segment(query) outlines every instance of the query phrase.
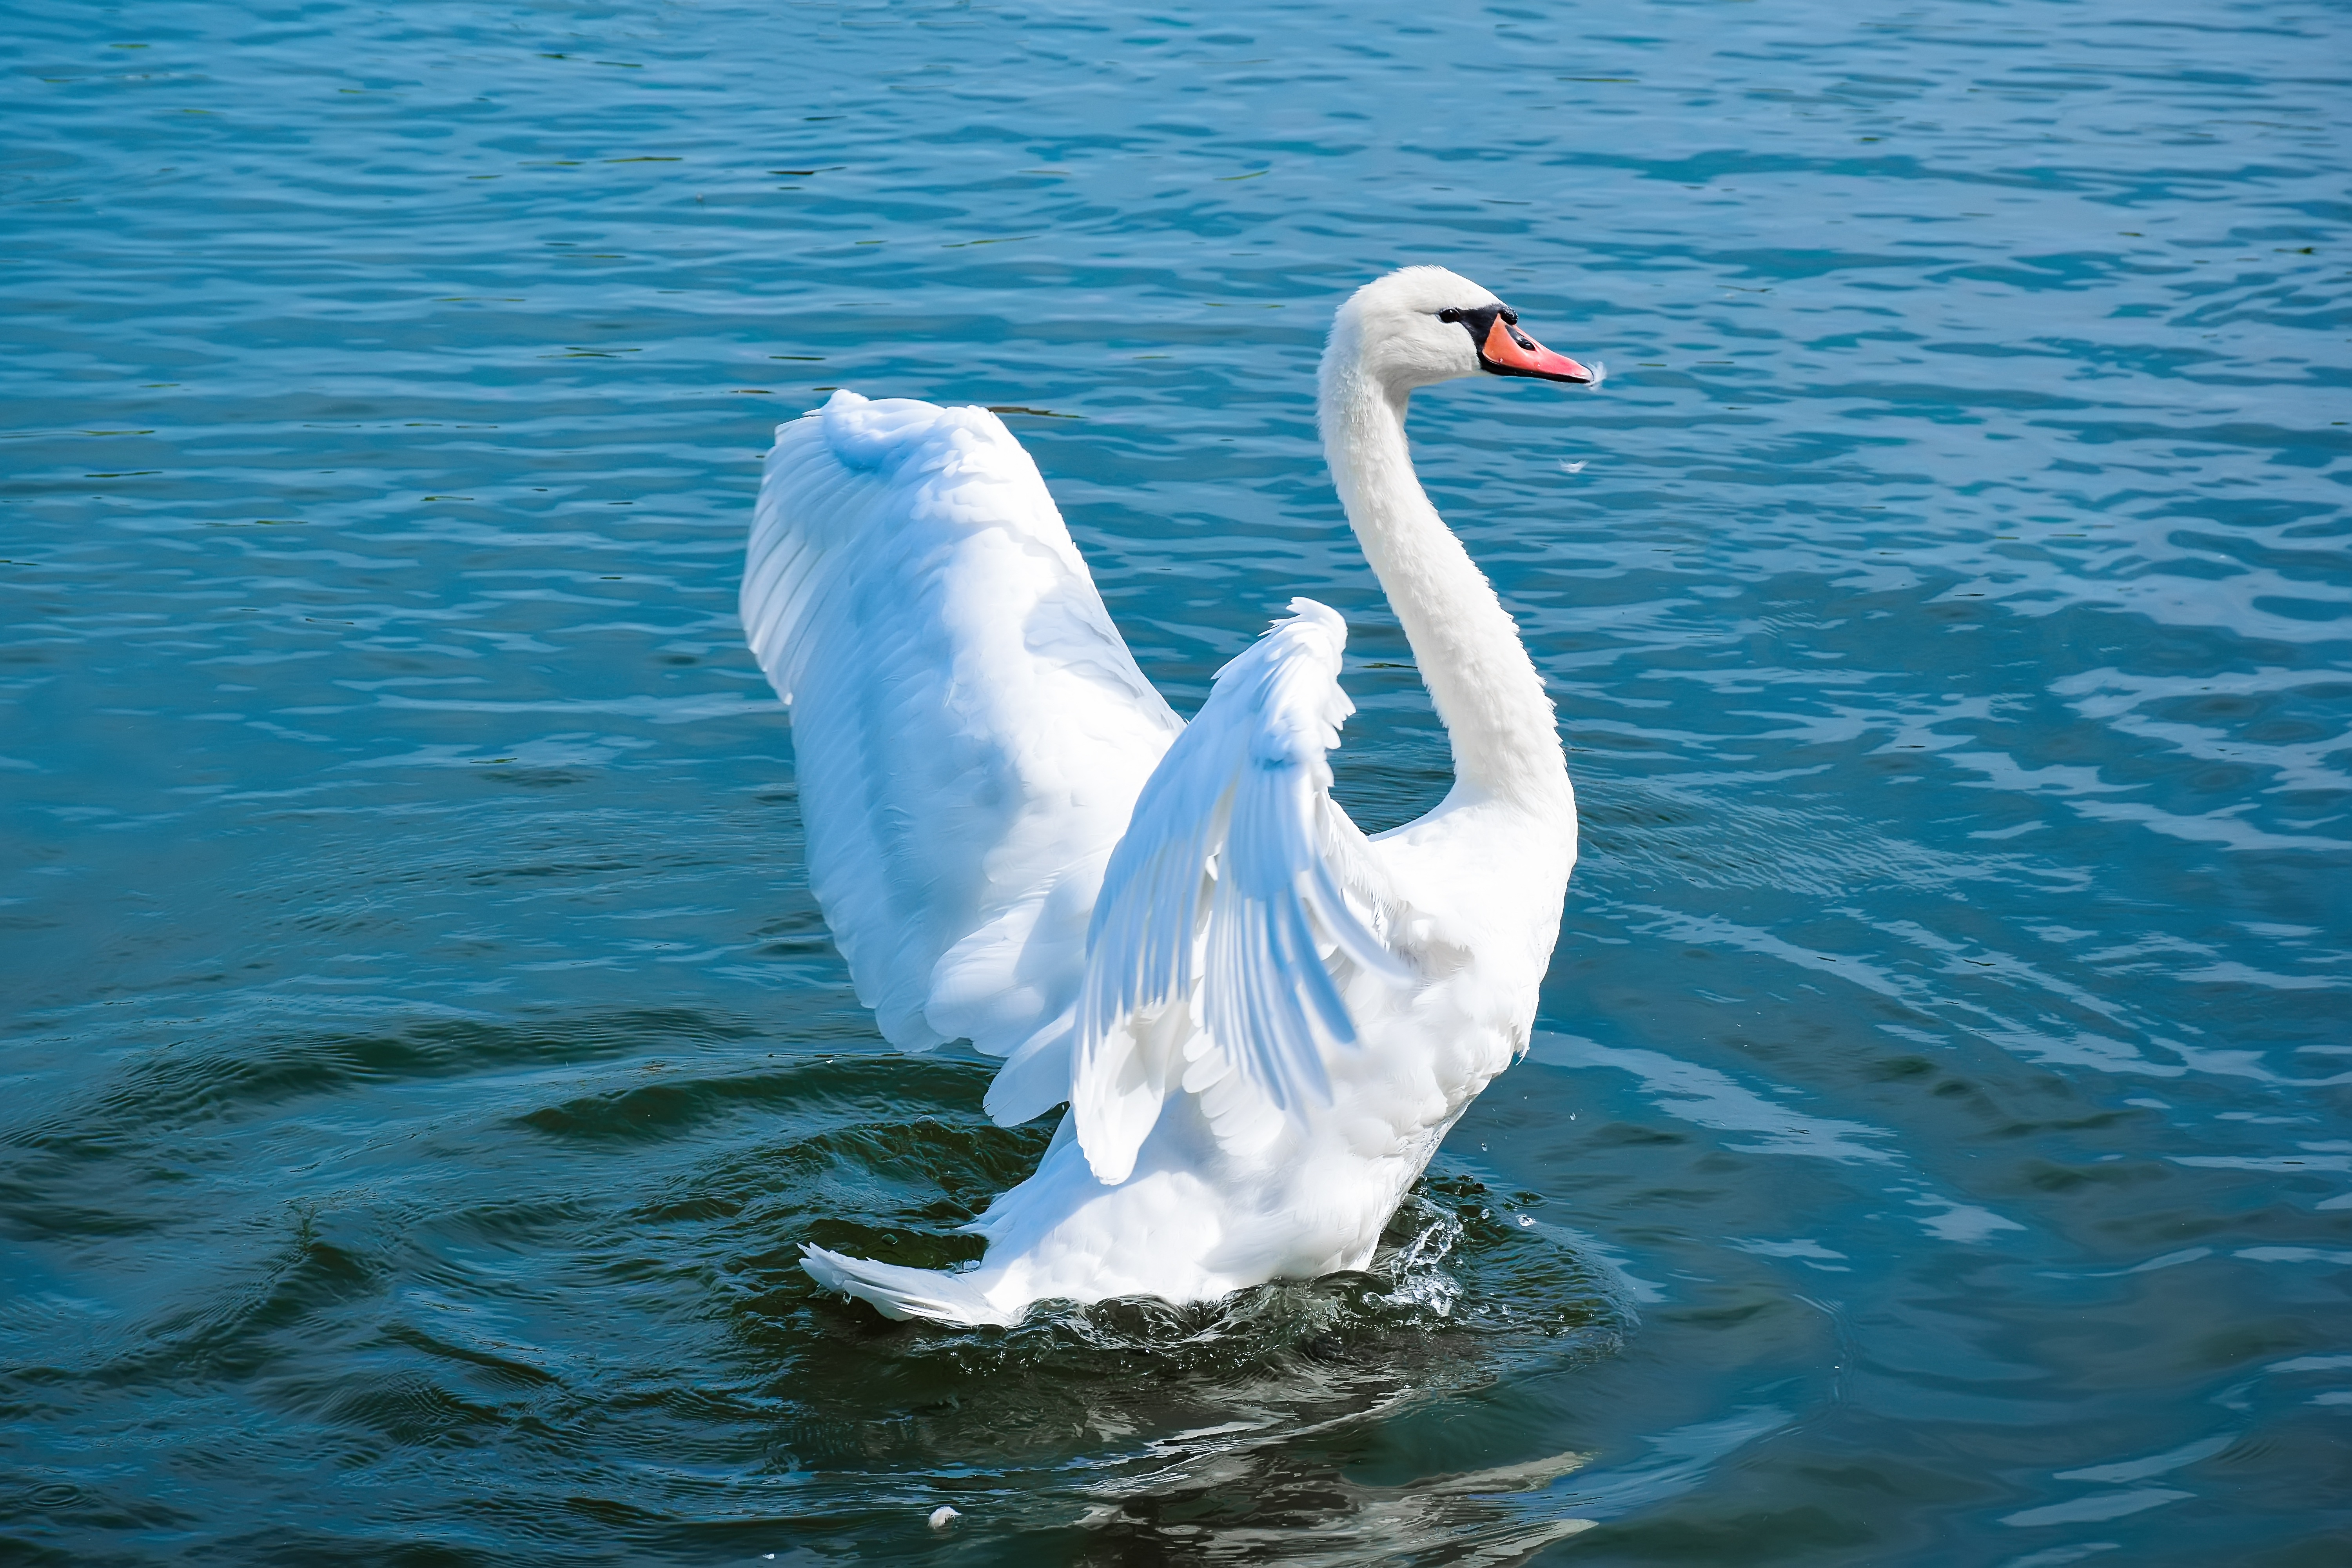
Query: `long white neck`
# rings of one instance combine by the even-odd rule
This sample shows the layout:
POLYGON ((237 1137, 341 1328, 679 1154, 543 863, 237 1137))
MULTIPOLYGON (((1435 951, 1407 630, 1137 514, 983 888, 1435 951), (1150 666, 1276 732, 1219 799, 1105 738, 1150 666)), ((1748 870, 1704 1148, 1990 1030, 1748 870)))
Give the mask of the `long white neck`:
POLYGON ((1349 521, 1399 619, 1453 748, 1457 795, 1468 792, 1545 814, 1573 805, 1552 705, 1511 619, 1486 578, 1430 503, 1412 469, 1404 426, 1406 392, 1391 393, 1365 374, 1352 344, 1335 343, 1323 366, 1318 412, 1328 464, 1349 521))

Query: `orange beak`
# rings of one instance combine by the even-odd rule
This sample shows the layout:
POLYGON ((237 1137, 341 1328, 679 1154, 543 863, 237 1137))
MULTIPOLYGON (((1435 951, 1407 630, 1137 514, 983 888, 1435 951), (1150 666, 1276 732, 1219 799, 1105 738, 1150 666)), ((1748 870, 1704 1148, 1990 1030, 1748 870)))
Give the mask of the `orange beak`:
POLYGON ((1592 382, 1592 373, 1576 362, 1548 349, 1496 315, 1479 351, 1482 366, 1492 374, 1523 376, 1578 384, 1592 382))

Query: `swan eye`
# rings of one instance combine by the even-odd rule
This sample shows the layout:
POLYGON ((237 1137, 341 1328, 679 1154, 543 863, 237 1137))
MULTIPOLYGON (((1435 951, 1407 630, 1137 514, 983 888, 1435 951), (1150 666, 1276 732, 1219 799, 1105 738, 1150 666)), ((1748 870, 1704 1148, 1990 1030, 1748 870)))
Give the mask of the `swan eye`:
POLYGON ((1458 324, 1465 321, 1465 312, 1458 309, 1450 308, 1438 312, 1437 319, 1444 322, 1458 324))

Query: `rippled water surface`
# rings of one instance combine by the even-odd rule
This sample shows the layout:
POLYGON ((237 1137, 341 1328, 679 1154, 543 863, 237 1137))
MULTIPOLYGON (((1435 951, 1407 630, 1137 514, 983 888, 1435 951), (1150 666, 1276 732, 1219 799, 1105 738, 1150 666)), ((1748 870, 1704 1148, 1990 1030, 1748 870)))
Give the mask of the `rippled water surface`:
POLYGON ((2294 0, 1248 6, 58 3, 9 8, 0 169, 0 1554, 22 1563, 677 1563, 2336 1564, 2352 1559, 2352 19, 2294 0), (1368 826, 1402 821, 1444 792, 1444 740, 1328 489, 1311 432, 1312 368, 1335 301, 1392 264, 1446 262, 1501 292, 1551 346, 1611 368, 1599 393, 1495 381, 1423 393, 1412 426, 1429 487, 1515 610, 1559 700, 1586 832, 1535 1048, 1456 1128, 1372 1274, 1259 1290, 1211 1310, 1129 1303, 968 1334, 897 1324, 816 1291, 793 1262, 803 1239, 919 1263, 971 1256, 952 1227, 1026 1172, 1049 1130, 990 1127, 977 1059, 892 1053, 857 1006, 804 883, 790 728, 739 641, 738 558, 768 431, 838 386, 1011 408, 1144 665, 1182 710, 1294 592, 1353 622, 1341 795, 1368 826))

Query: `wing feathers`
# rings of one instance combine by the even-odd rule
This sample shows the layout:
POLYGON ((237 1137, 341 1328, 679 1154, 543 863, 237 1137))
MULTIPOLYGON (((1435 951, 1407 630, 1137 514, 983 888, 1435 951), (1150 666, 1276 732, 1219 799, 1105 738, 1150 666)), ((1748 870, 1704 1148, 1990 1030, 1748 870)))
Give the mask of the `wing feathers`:
POLYGON ((1024 1121, 1067 1098, 1087 1161, 1102 1181, 1123 1181, 1171 1090, 1196 1092, 1220 1137, 1271 1137, 1296 1107, 1330 1094, 1324 1051, 1358 1041, 1341 984, 1356 972, 1411 978, 1385 940, 1393 904, 1368 844, 1330 799, 1327 756, 1351 706, 1337 683, 1346 631, 1338 615, 1307 600, 1222 671, 1201 715, 1186 728, 1145 681, 1110 621, 1034 465, 992 415, 840 393, 818 414, 782 426, 769 459, 746 559, 741 606, 747 638, 774 688, 791 706, 812 884, 858 986, 887 1038, 916 1050, 960 1037, 1007 1059, 987 1098, 997 1121, 1024 1121))
POLYGON ((1262 1103, 1281 1113, 1330 1093, 1323 1046, 1353 1046, 1358 1034, 1330 964, 1335 959, 1400 982, 1412 973, 1348 897, 1381 910, 1380 875, 1363 841, 1329 799, 1328 753, 1351 707, 1338 683, 1345 626, 1329 608, 1300 598, 1286 619, 1220 672, 1210 700, 1155 770, 1108 866, 1088 936, 1087 973, 1074 1016, 1073 1105, 1079 1141, 1099 1180, 1122 1182, 1171 1088, 1203 1092, 1234 1073, 1262 1103), (1160 1018, 1197 1016, 1201 1029, 1181 1054, 1166 1050, 1160 1018))
POLYGON ((871 402, 845 391, 818 413, 782 426, 766 468, 747 553, 741 607, 747 639, 775 689, 793 709, 794 751, 812 883, 862 997, 893 1043, 918 1050, 959 1037, 1003 1055, 1069 1005, 1083 978, 1085 917, 1101 868, 1142 784, 1181 723, 1149 687, 1117 634, 1034 464, 992 414, 900 400, 871 402))

